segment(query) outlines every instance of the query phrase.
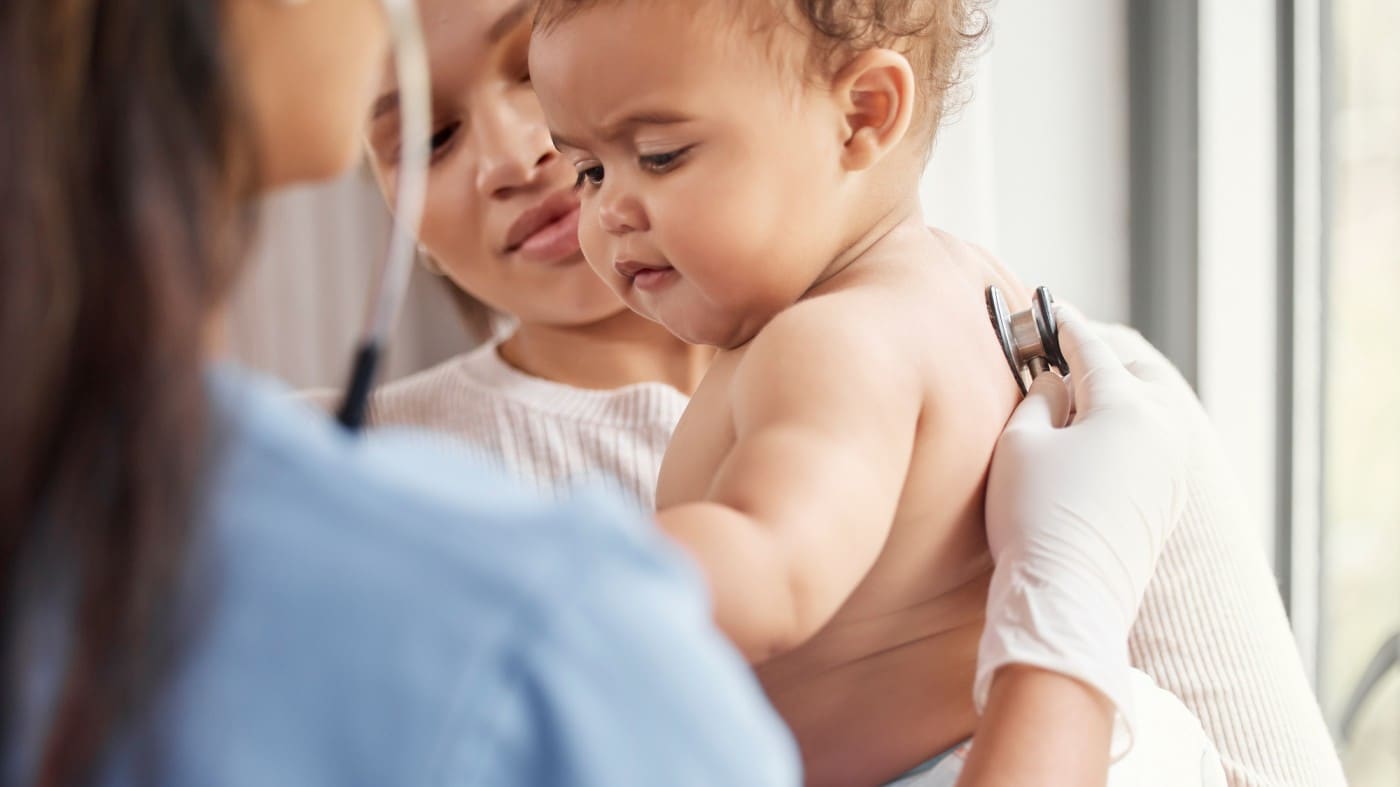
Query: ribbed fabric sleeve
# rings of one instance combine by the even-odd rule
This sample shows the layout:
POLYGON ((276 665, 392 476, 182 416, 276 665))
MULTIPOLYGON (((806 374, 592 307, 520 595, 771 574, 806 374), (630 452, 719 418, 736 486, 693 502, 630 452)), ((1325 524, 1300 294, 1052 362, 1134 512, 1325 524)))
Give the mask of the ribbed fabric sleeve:
MULTIPOLYGON (((1237 787, 1343 785, 1346 781, 1317 702, 1307 682, 1277 589, 1256 535, 1249 530, 1231 472, 1215 432, 1199 400, 1184 379, 1174 379, 1172 411, 1189 437, 1191 462, 1185 510, 1160 559, 1128 643, 1132 663, 1181 700, 1198 717, 1221 756, 1229 784, 1237 787)), ((1160 356, 1138 333, 1122 327, 1103 327, 1100 332, 1124 361, 1160 356)))
POLYGON ((381 389, 372 398, 370 417, 373 426, 407 426, 428 429, 475 451, 505 472, 535 485, 543 496, 562 496, 581 484, 614 490, 646 511, 653 511, 656 482, 665 448, 688 400, 684 394, 663 383, 646 383, 605 391, 579 389, 527 375, 503 362, 494 342, 381 389))

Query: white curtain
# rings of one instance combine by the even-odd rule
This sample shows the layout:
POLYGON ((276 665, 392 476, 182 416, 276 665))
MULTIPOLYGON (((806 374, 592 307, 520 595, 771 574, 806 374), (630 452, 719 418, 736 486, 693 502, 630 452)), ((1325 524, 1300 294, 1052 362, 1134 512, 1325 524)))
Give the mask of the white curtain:
MULTIPOLYGON (((260 209, 260 233, 249 268, 234 297, 230 317, 229 338, 233 357, 250 366, 274 374, 297 388, 343 386, 364 314, 371 281, 386 252, 390 220, 380 194, 365 173, 358 172, 333 184, 287 191, 267 198, 260 209)), ((428 366, 471 347, 475 341, 438 278, 419 268, 415 273, 381 380, 392 379, 428 366)))

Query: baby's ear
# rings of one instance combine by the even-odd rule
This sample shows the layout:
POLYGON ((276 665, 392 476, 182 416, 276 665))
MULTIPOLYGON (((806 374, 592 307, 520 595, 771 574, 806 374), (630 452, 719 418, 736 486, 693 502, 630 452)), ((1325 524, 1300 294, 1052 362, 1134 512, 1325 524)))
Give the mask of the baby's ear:
POLYGON ((849 171, 868 169, 903 141, 911 125, 917 93, 916 79, 908 59, 898 52, 888 49, 875 49, 861 52, 837 72, 833 82, 836 98, 842 103, 846 121, 845 138, 842 164, 849 171))

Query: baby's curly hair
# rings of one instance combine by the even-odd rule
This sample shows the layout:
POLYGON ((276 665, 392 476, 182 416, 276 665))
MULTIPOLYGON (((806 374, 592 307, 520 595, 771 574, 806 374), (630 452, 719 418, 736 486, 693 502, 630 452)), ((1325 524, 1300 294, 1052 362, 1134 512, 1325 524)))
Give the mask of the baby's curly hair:
MULTIPOLYGON (((959 106, 967 58, 985 38, 989 24, 985 7, 989 0, 726 0, 736 10, 747 13, 762 26, 777 21, 798 22, 812 40, 809 66, 828 73, 850 55, 876 48, 890 48, 905 54, 915 71, 923 99, 916 115, 925 126, 926 138, 930 144, 942 120, 959 106), (795 9, 800 15, 796 20, 791 13, 795 9)), ((578 13, 600 5, 625 2, 630 0, 540 0, 535 25, 545 32, 578 13)), ((694 0, 648 0, 652 2, 683 2, 693 14, 694 0)))

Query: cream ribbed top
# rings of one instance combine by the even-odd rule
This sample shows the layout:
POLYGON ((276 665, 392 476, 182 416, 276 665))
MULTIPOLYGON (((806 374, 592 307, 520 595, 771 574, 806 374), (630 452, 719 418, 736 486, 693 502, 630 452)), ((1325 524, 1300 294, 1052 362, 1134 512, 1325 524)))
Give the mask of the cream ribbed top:
MULTIPOLYGON (((1230 785, 1345 785, 1345 777, 1318 704, 1306 678, 1275 582, 1257 539, 1247 526, 1233 474, 1206 412, 1185 379, 1176 378, 1170 407, 1187 436, 1191 460, 1185 510, 1161 557, 1129 641, 1130 659, 1160 686, 1177 696, 1194 712, 1219 751, 1230 785)), ((1165 364, 1159 353, 1135 331, 1119 326, 1100 326, 1100 333, 1125 363, 1149 357, 1165 364)))
POLYGON ((544 496, 562 496, 572 487, 584 484, 611 488, 649 512, 654 510, 655 489, 664 449, 688 401, 686 395, 663 383, 644 383, 613 390, 584 390, 527 375, 503 362, 495 342, 378 390, 371 402, 370 419, 373 424, 420 427, 462 441, 506 473, 536 486, 544 496))
MULTIPOLYGON (((1183 428, 1190 430, 1193 459, 1187 508, 1159 563, 1129 643, 1132 661, 1194 712, 1218 750, 1231 785, 1344 785, 1341 768, 1290 635, 1282 604, 1259 545, 1245 527, 1229 470, 1205 413, 1184 380, 1179 382, 1175 407, 1183 428)), ((668 385, 650 383, 609 391, 581 390, 531 377, 505 365, 493 343, 379 391, 371 413, 375 423, 418 426, 465 440, 501 468, 552 495, 581 480, 600 482, 619 490, 649 511, 654 507, 654 487, 665 447, 687 399, 668 385)), ((1103 328, 1103 334, 1125 361, 1157 354, 1136 332, 1120 328, 1103 328)))

